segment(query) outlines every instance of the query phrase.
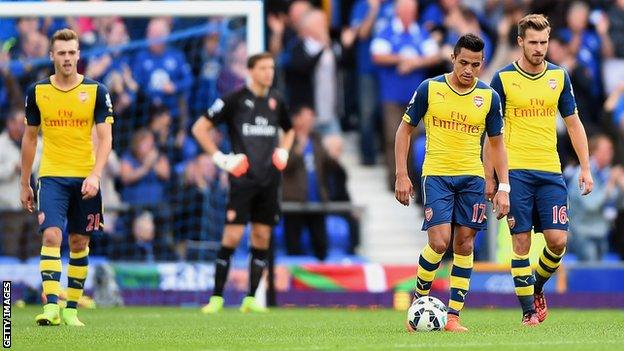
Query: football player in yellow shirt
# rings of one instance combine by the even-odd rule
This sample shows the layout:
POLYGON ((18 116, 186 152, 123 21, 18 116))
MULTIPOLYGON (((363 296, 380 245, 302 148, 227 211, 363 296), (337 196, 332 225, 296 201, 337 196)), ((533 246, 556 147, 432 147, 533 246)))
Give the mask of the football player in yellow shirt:
POLYGON ((22 143, 21 201, 24 208, 31 212, 35 211, 34 196, 30 181, 39 128, 43 137, 43 149, 37 189, 38 215, 42 237, 40 268, 46 302, 43 313, 36 316, 37 325, 58 325, 62 322, 71 326, 85 326, 77 317, 77 303, 83 292, 88 269, 88 246, 91 233, 102 229, 102 203, 99 185, 101 175, 111 149, 113 113, 111 100, 106 87, 77 73, 77 65, 80 54, 77 34, 69 29, 62 29, 53 34, 50 45, 50 57, 54 65, 55 73, 48 78, 38 82, 29 88, 26 99, 26 128, 22 143), (67 305, 61 314, 58 303, 61 269, 60 249, 63 231, 66 225, 69 233, 69 250, 67 305), (93 155, 92 131, 95 124, 98 141, 97 154, 93 155))
POLYGON ((420 120, 424 123, 426 134, 426 149, 422 181, 424 212, 423 230, 427 230, 428 242, 420 255, 417 276, 416 298, 428 295, 439 264, 450 243, 453 228, 455 233, 453 244, 454 257, 450 280, 450 291, 448 319, 444 330, 456 332, 468 331, 460 324, 459 317, 468 291, 473 264, 473 249, 476 233, 486 228, 486 210, 484 169, 481 160, 481 137, 486 132, 493 151, 493 161, 501 182, 498 191, 493 200, 495 211, 500 219, 507 214, 509 206, 509 186, 507 178, 507 161, 503 141, 503 125, 499 95, 485 83, 476 78, 483 64, 484 42, 476 35, 468 34, 461 37, 456 44, 452 58, 454 72, 423 81, 414 94, 396 134, 396 198, 402 204, 409 205, 409 199, 413 192, 412 185, 407 173, 407 158, 411 134, 420 120))
MULTIPOLYGON (((557 146, 556 126, 557 112, 563 117, 573 146, 580 162, 581 170, 578 183, 584 194, 591 192, 593 185, 590 169, 587 139, 584 128, 579 118, 570 79, 565 69, 545 61, 550 31, 549 21, 542 15, 530 14, 521 19, 518 25, 518 43, 524 53, 520 59, 496 72, 491 83, 492 88, 497 91, 501 98, 505 123, 505 142, 509 158, 509 177, 512 191, 510 195, 511 205, 507 220, 512 236, 513 251, 511 269, 517 295, 523 310, 523 324, 532 326, 543 322, 547 315, 547 307, 543 292, 544 284, 557 269, 565 252, 568 226, 566 184, 562 176, 557 146), (534 227, 536 232, 543 232, 546 245, 539 259, 534 277, 529 260, 529 251, 531 243, 531 231, 534 227)), ((486 192, 490 197, 495 185, 493 169, 485 156, 487 188, 486 192)), ((487 142, 484 153, 489 154, 487 142)))

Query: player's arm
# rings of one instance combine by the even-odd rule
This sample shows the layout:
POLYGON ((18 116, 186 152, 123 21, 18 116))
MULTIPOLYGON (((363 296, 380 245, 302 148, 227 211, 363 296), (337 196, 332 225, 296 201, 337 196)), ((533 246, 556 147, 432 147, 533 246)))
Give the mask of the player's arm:
POLYGON ((489 112, 486 118, 486 128, 487 136, 486 141, 488 144, 488 154, 490 157, 491 166, 495 171, 499 181, 497 192, 492 198, 493 210, 496 214, 498 220, 508 214, 510 205, 509 194, 511 190, 509 183, 507 154, 505 148, 503 136, 503 130, 502 107, 499 95, 494 91, 492 91, 492 99, 489 112))
POLYGON ((408 173, 407 162, 410 146, 411 136, 415 128, 424 116, 428 108, 428 79, 417 88, 412 97, 396 133, 395 140, 395 166, 396 172, 395 193, 395 197, 402 205, 409 206, 410 199, 414 194, 413 187, 408 173))
MULTIPOLYGON (((485 196, 488 201, 492 201, 496 192, 497 183, 494 165, 492 162, 491 147, 490 148, 489 138, 486 137, 484 141, 483 150, 483 162, 486 185, 485 196)), ((495 73, 490 85, 493 90, 497 93, 500 99, 501 115, 504 114, 506 97, 502 83, 498 72, 495 73)))
POLYGON ((241 176, 247 171, 249 164, 246 155, 242 154, 231 155, 233 154, 226 155, 221 152, 213 139, 211 130, 218 124, 226 120, 231 115, 231 103, 227 97, 225 100, 217 99, 204 115, 198 118, 192 128, 192 134, 198 142, 203 150, 210 155, 214 163, 220 168, 237 177, 241 176))
POLYGON ((283 171, 287 165, 290 151, 294 142, 295 137, 295 133, 291 123, 289 113, 285 103, 281 102, 279 105, 279 125, 284 133, 281 138, 280 146, 274 150, 272 157, 272 161, 274 165, 279 171, 283 171))
POLYGON ((97 91, 96 102, 94 110, 94 117, 97 142, 97 146, 95 154, 95 164, 90 174, 83 182, 81 190, 84 199, 88 199, 96 196, 99 190, 99 185, 103 170, 105 167, 112 148, 112 124, 114 121, 112 103, 109 93, 105 86, 98 84, 97 91))
POLYGON ((587 195, 593 190, 593 179, 590 168, 588 146, 588 141, 584 127, 577 113, 569 116, 564 119, 570 139, 576 154, 579 160, 581 171, 579 175, 578 182, 579 188, 583 190, 582 195, 587 195))
POLYGON ((21 176, 20 181, 21 189, 20 198, 23 208, 30 212, 34 211, 34 194, 30 182, 32 174, 32 168, 37 148, 39 126, 41 122, 40 111, 37 106, 35 92, 35 86, 33 85, 28 89, 25 102, 26 125, 21 145, 21 176))
POLYGON ((588 143, 586 133, 583 125, 578 115, 574 96, 570 79, 566 71, 564 71, 564 80, 563 89, 560 95, 558 103, 558 108, 561 115, 564 119, 570 139, 580 164, 581 170, 578 179, 579 188, 583 190, 582 195, 587 195, 593 190, 593 179, 591 173, 589 159, 588 143))

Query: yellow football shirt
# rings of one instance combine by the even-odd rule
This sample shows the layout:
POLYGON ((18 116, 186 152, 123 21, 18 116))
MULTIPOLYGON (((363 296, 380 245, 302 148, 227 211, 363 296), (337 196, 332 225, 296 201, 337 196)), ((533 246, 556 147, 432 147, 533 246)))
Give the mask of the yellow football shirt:
POLYGON ((457 93, 450 85, 446 74, 425 81, 417 88, 403 117, 403 121, 416 126, 422 118, 426 134, 426 149, 423 167, 423 176, 448 176, 471 175, 484 177, 484 171, 481 160, 481 137, 485 131, 489 137, 500 135, 503 129, 500 101, 498 94, 482 81, 476 80, 472 89, 464 94, 457 93))
POLYGON ((87 177, 93 169, 95 162, 92 141, 92 130, 94 123, 107 123, 111 124, 114 122, 111 98, 105 86, 95 81, 85 78, 75 87, 66 91, 61 90, 54 86, 49 78, 38 82, 31 86, 28 91, 25 104, 26 112, 26 123, 31 126, 40 126, 43 138, 43 149, 39 173, 40 177, 50 176, 61 177, 87 177))
POLYGON ((497 71, 491 83, 492 88, 498 92, 503 106, 505 125, 505 142, 508 154, 509 164, 509 169, 536 170, 557 173, 561 173, 561 167, 557 149, 556 120, 558 110, 563 118, 577 113, 576 105, 569 77, 567 73, 563 68, 547 62, 543 71, 535 76, 523 71, 515 62, 497 71))

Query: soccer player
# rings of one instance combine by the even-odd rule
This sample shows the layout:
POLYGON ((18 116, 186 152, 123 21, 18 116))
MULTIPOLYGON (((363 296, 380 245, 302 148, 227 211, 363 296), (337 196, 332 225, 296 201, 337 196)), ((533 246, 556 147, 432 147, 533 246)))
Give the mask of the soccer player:
MULTIPOLYGON (((593 184, 589 161, 587 139, 584 128, 578 116, 569 76, 564 69, 544 60, 547 51, 550 29, 549 21, 540 14, 530 14, 521 19, 518 25, 518 43, 524 53, 519 60, 501 69, 494 75, 491 85, 501 97, 506 125, 505 142, 509 157, 509 175, 512 191, 510 196, 511 206, 507 220, 512 236, 513 255, 511 263, 511 270, 517 295, 523 310, 522 324, 532 326, 544 321, 547 315, 547 307, 543 292, 544 284, 557 269, 565 252, 568 226, 567 207, 567 188, 561 173, 561 167, 557 151, 556 120, 558 111, 564 119, 571 141, 580 162, 581 171, 577 182, 585 195, 592 191, 593 184), (539 259, 534 278, 528 256, 531 243, 531 228, 538 232, 543 231, 546 245, 539 259)), ((495 186, 494 171, 486 160, 487 196, 491 196, 492 190, 495 186)), ((485 154, 489 153, 489 147, 486 143, 485 154)))
POLYGON ((265 267, 272 227, 278 222, 280 214, 278 192, 281 181, 281 172, 286 166, 294 135, 287 109, 280 95, 271 89, 275 68, 274 58, 268 53, 261 53, 249 57, 247 64, 251 80, 246 86, 221 99, 217 99, 205 115, 197 120, 193 127, 192 132, 204 150, 211 155, 214 162, 218 167, 230 173, 230 190, 226 216, 226 223, 220 249, 217 254, 214 291, 207 305, 202 308, 202 312, 211 314, 219 312, 223 306, 223 291, 227 278, 231 256, 238 245, 247 223, 251 220, 251 253, 249 273, 249 290, 240 307, 241 312, 263 312, 267 310, 257 304, 254 296, 265 267), (229 136, 234 154, 224 154, 220 151, 212 138, 211 130, 214 126, 223 123, 227 125, 229 136), (285 132, 280 142, 279 127, 285 132))
POLYGON ((22 143, 21 201, 24 209, 34 212, 34 197, 30 182, 38 132, 41 127, 43 139, 43 148, 38 181, 38 215, 42 237, 40 268, 44 292, 47 302, 44 306, 44 312, 36 316, 37 325, 59 325, 61 321, 70 326, 85 326, 77 317, 77 304, 82 294, 88 270, 88 246, 91 233, 103 228, 101 195, 99 189, 101 175, 111 149, 112 138, 111 125, 114 121, 111 100, 107 90, 104 86, 77 73, 77 64, 80 57, 78 35, 70 29, 61 29, 52 35, 50 47, 50 58, 54 65, 55 74, 29 87, 26 99, 26 128, 22 143), (63 232, 66 227, 69 233, 69 253, 67 307, 60 313, 58 302, 60 287, 61 264, 60 249, 63 232), (92 130, 95 124, 98 145, 94 158, 92 142, 92 130))
POLYGON ((448 319, 445 330, 457 332, 468 331, 460 324, 459 315, 463 308, 473 267, 473 244, 477 232, 486 228, 486 214, 484 170, 481 161, 481 137, 486 131, 492 147, 493 162, 501 182, 493 201, 494 209, 500 219, 508 212, 510 187, 507 181, 507 163, 502 134, 503 125, 499 95, 484 83, 476 78, 483 64, 484 41, 472 34, 466 34, 457 41, 452 56, 453 72, 424 81, 416 90, 396 134, 396 199, 407 207, 414 190, 408 177, 407 158, 411 134, 419 121, 423 121, 426 133, 426 150, 422 181, 424 212, 423 230, 427 230, 428 242, 420 256, 417 275, 416 298, 428 295, 439 264, 450 243, 453 227, 454 231, 453 251, 454 255, 450 281, 451 286, 448 319))

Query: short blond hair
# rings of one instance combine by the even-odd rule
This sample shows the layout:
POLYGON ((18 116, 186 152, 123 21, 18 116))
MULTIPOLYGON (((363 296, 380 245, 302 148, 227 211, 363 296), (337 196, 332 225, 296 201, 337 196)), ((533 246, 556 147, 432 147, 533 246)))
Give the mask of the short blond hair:
POLYGON ((548 20, 544 15, 540 14, 529 14, 524 17, 519 21, 518 26, 518 36, 524 38, 527 29, 532 29, 537 31, 541 31, 546 29, 550 30, 550 24, 548 20))
POLYGON ((52 35, 50 43, 50 48, 52 48, 56 40, 64 41, 68 41, 73 40, 79 41, 78 38, 79 40, 78 34, 74 31, 70 29, 66 28, 58 30, 52 35))

